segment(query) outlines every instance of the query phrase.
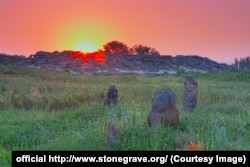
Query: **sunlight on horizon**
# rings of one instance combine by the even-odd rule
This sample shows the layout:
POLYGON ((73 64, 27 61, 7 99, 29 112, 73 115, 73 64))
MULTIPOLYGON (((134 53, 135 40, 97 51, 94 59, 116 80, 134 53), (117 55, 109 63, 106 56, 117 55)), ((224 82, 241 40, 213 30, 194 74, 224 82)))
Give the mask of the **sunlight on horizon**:
POLYGON ((89 42, 85 41, 83 42, 79 42, 77 45, 76 43, 75 50, 78 50, 84 52, 94 52, 98 50, 99 49, 101 48, 98 48, 93 42, 89 42))
POLYGON ((110 40, 110 36, 112 36, 113 31, 109 28, 104 23, 100 22, 95 22, 86 20, 80 21, 73 20, 69 22, 65 22, 62 24, 57 26, 59 27, 54 31, 53 42, 53 43, 56 49, 57 48, 65 50, 73 50, 85 52, 94 52, 99 50, 103 48, 103 46, 106 42, 110 40))

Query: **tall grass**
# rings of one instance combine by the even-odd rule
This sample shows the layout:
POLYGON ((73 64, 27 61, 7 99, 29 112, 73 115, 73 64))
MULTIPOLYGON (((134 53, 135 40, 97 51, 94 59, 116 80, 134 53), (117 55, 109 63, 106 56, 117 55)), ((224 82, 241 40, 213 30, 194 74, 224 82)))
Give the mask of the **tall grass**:
POLYGON ((179 74, 175 75, 165 74, 160 75, 112 74, 111 73, 90 75, 72 75, 67 72, 57 72, 20 67, 0 66, 0 161, 2 166, 10 165, 11 150, 184 150, 190 141, 198 141, 204 150, 250 150, 250 98, 249 73, 239 72, 227 73, 193 74, 198 82, 198 104, 193 113, 183 113, 181 104, 184 78, 186 74, 179 74), (158 125, 152 128, 147 127, 146 117, 151 108, 151 100, 156 89, 168 87, 174 91, 176 95, 177 107, 180 112, 180 130, 173 130, 170 126, 158 125), (114 84, 118 90, 119 102, 118 106, 106 107, 102 106, 102 101, 109 87, 114 84), (105 139, 108 122, 114 123, 120 135, 111 149, 105 139))

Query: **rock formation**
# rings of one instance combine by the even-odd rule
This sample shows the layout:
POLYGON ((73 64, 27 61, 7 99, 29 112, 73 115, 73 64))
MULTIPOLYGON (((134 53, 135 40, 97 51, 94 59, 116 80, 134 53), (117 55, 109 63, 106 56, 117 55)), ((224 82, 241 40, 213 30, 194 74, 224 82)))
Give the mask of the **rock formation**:
POLYGON ((170 125, 175 128, 177 128, 179 124, 179 112, 176 108, 175 94, 168 88, 164 89, 159 89, 156 91, 152 100, 152 105, 151 110, 148 114, 147 119, 148 124, 150 127, 156 124, 161 123, 170 125))
POLYGON ((235 70, 233 66, 218 63, 207 58, 200 57, 195 55, 189 55, 185 56, 179 55, 173 57, 169 55, 136 55, 114 54, 105 54, 101 51, 87 54, 80 52, 72 51, 52 52, 48 52, 40 51, 35 54, 29 57, 16 62, 16 65, 23 66, 27 66, 37 68, 43 68, 51 70, 67 70, 74 74, 87 73, 112 72, 123 72, 146 73, 162 73, 166 72, 171 73, 175 73, 179 70, 184 70, 187 72, 204 72, 230 71, 235 70))
POLYGON ((183 96, 182 107, 183 105, 183 110, 187 112, 192 112, 196 106, 197 105, 198 93, 198 82, 191 76, 187 76, 185 79, 184 85, 183 96))
POLYGON ((23 56, 19 55, 9 55, 0 53, 0 65, 2 64, 6 65, 10 64, 14 64, 24 60, 27 59, 23 56))
POLYGON ((115 105, 118 103, 118 91, 115 86, 116 85, 111 85, 113 86, 110 86, 109 90, 108 88, 107 97, 104 99, 103 104, 104 106, 108 106, 115 105))

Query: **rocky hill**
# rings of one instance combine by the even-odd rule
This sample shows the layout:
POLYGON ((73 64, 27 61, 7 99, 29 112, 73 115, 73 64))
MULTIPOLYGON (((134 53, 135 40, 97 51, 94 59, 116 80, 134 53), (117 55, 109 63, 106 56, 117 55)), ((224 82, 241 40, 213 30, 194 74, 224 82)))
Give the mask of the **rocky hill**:
POLYGON ((3 64, 7 65, 8 64, 14 64, 20 61, 25 59, 25 58, 24 56, 16 55, 9 55, 0 53, 0 65, 3 64))
POLYGON ((72 74, 88 73, 111 72, 123 72, 146 73, 162 73, 166 72, 171 73, 175 73, 180 70, 183 70, 187 72, 202 72, 204 73, 209 72, 230 71, 234 70, 234 67, 226 64, 221 64, 209 59, 194 55, 189 55, 185 56, 181 55, 178 55, 174 57, 168 55, 164 56, 154 55, 135 55, 113 54, 105 54, 101 51, 92 53, 85 54, 80 52, 74 51, 50 52, 39 51, 35 54, 27 58, 24 58, 19 61, 15 62, 15 65, 22 66, 26 66, 36 68, 42 68, 52 70, 69 70, 72 74))

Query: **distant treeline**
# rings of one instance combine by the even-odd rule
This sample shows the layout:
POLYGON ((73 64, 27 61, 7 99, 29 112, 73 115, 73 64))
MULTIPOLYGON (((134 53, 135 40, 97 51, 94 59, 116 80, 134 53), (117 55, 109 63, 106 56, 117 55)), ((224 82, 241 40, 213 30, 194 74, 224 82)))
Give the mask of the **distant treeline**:
POLYGON ((250 71, 250 57, 244 57, 246 58, 242 58, 238 59, 236 57, 233 65, 235 65, 233 66, 240 70, 246 71, 250 71))
POLYGON ((26 58, 24 56, 14 55, 9 55, 1 53, 0 54, 0 64, 8 65, 9 64, 13 64, 22 60, 26 58))
POLYGON ((128 45, 122 42, 118 41, 112 41, 103 45, 103 49, 105 53, 122 54, 139 55, 160 55, 160 53, 154 48, 144 45, 140 44, 136 44, 131 47, 128 47, 128 45))

